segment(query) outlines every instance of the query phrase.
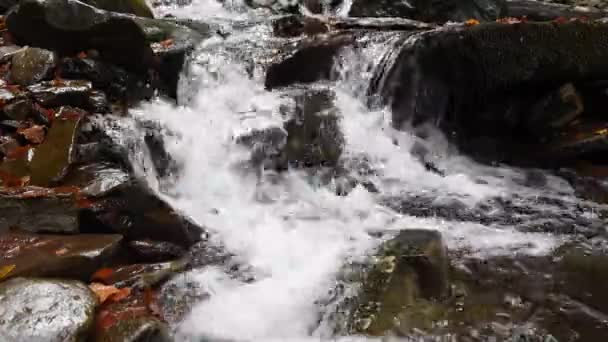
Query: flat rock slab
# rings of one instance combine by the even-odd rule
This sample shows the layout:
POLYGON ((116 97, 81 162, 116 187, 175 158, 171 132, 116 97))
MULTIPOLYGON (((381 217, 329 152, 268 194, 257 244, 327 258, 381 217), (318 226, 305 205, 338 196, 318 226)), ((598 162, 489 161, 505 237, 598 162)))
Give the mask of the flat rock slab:
POLYGON ((85 284, 75 281, 15 278, 0 284, 0 334, 2 341, 12 342, 23 341, 72 342, 84 340, 93 324, 97 299, 85 284))
POLYGON ((73 277, 79 279, 88 280, 91 274, 110 260, 115 256, 123 236, 118 235, 87 234, 64 236, 66 235, 35 234, 16 232, 11 232, 0 235, 0 270, 5 266, 12 269, 3 279, 22 276, 39 277, 73 277))

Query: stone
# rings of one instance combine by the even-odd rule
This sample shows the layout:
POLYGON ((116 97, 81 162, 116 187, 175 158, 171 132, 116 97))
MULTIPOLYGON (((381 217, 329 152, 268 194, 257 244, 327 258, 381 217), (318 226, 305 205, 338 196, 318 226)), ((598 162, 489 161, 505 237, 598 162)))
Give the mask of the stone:
POLYGON ((78 206, 71 193, 57 193, 53 191, 34 188, 27 188, 18 191, 0 190, 0 232, 12 228, 18 228, 27 231, 37 233, 68 233, 73 234, 79 232, 78 206))
POLYGON ((103 329, 101 333, 96 334, 95 341, 104 342, 170 342, 174 340, 170 338, 170 336, 167 325, 156 318, 149 316, 144 317, 128 318, 118 320, 115 324, 111 325, 108 329, 103 329))
POLYGON ((4 106, 2 110, 5 117, 11 120, 15 120, 22 121, 32 117, 34 113, 32 101, 27 99, 21 99, 23 100, 18 100, 4 106))
POLYGON ((98 269, 111 263, 118 253, 122 239, 121 235, 101 234, 59 235, 55 234, 35 234, 19 231, 0 233, 0 245, 3 251, 0 255, 0 267, 14 265, 13 270, 4 278, 21 277, 58 277, 79 279, 87 282, 92 273, 98 269))
POLYGON ((145 73, 153 64, 153 54, 145 35, 132 17, 121 14, 100 10, 75 0, 20 0, 19 6, 10 12, 6 19, 7 28, 17 41, 23 45, 29 45, 56 51, 63 55, 75 55, 83 51, 94 49, 98 51, 101 59, 138 73, 145 73))
POLYGON ((103 114, 104 113, 111 113, 111 107, 107 97, 105 93, 101 91, 97 90, 93 90, 89 93, 88 100, 88 104, 84 107, 93 113, 103 114))
POLYGON ((129 104, 154 97, 153 89, 146 77, 133 73, 114 65, 92 58, 76 58, 66 57, 61 60, 59 68, 59 77, 66 79, 77 79, 90 81, 95 89, 99 89, 105 92, 111 101, 124 101, 129 104))
POLYGON ((48 81, 33 85, 27 88, 34 100, 39 104, 45 107, 58 107, 67 105, 77 107, 90 108, 91 104, 90 99, 92 87, 91 82, 82 80, 63 80, 59 81, 48 81))
POLYGON ((202 229, 180 215, 143 185, 132 179, 129 184, 115 189, 103 197, 95 200, 94 206, 83 209, 81 216, 81 228, 90 233, 118 233, 124 235, 127 241, 140 240, 145 240, 169 242, 185 248, 190 246, 201 239, 202 229))
POLYGON ((332 94, 321 91, 308 91, 295 97, 295 107, 291 117, 285 124, 284 128, 287 133, 287 138, 283 153, 287 161, 294 166, 336 166, 341 155, 344 144, 344 138, 340 130, 339 119, 339 114, 333 104, 332 94))
POLYGON ((109 276, 98 279, 93 279, 93 281, 101 282, 107 285, 113 285, 119 288, 128 287, 141 289, 147 287, 155 287, 160 285, 164 282, 168 280, 177 273, 183 272, 188 264, 183 258, 169 262, 157 263, 135 264, 110 268, 109 276))
MULTIPOLYGON (((478 156, 480 147, 496 145, 495 149, 487 150, 488 159, 494 158, 494 150, 507 152, 514 158, 525 158, 531 144, 538 137, 525 134, 520 128, 526 115, 526 101, 555 89, 555 85, 605 79, 608 75, 608 65, 602 62, 605 58, 603 46, 607 44, 608 25, 593 23, 571 22, 562 24, 529 22, 512 24, 488 23, 472 26, 452 26, 437 30, 419 33, 413 44, 404 46, 391 69, 387 71, 383 83, 374 86, 374 91, 382 88, 382 96, 391 105, 393 116, 393 125, 397 128, 408 126, 424 128, 425 124, 437 126, 465 153, 478 156), (554 46, 564 47, 556 52, 554 46)), ((494 161, 504 161, 499 155, 494 161)))
POLYGON ((0 165, 0 170, 16 177, 29 177, 29 184, 39 186, 48 187, 65 175, 68 167, 73 162, 73 147, 80 121, 80 117, 59 117, 54 120, 53 124, 47 132, 45 140, 43 143, 34 147, 25 147, 23 153, 6 161, 0 165))
POLYGON ((506 12, 506 1, 502 0, 406 0, 385 0, 381 1, 361 0, 354 0, 349 12, 349 16, 356 17, 398 17, 409 18, 425 22, 439 22, 456 21, 461 22, 470 19, 476 19, 480 21, 493 20, 503 16, 506 12))
POLYGON ((573 84, 569 83, 564 85, 555 91, 551 92, 540 99, 530 109, 529 114, 524 120, 527 127, 531 132, 540 132, 554 131, 559 128, 563 127, 575 120, 578 116, 582 114, 584 109, 583 101, 581 96, 575 88, 573 84))
POLYGON ((128 241, 128 246, 133 253, 143 261, 148 262, 158 262, 170 260, 178 258, 182 256, 186 253, 185 249, 179 246, 169 242, 145 240, 128 241))
POLYGON ((152 10, 148 6, 145 0, 85 0, 83 2, 95 7, 101 9, 108 11, 115 12, 131 14, 141 17, 153 18, 154 16, 152 10))
POLYGON ((186 26, 181 22, 166 20, 156 19, 136 18, 135 20, 142 29, 151 45, 158 62, 157 67, 165 91, 171 98, 177 98, 177 85, 180 73, 188 55, 193 51, 204 38, 209 37, 212 32, 208 25, 201 23, 197 23, 196 30, 190 27, 195 25, 186 26))
POLYGON ((87 338, 89 331, 93 326, 95 310, 97 299, 85 284, 76 281, 15 278, 0 284, 0 335, 8 341, 27 341, 70 342, 82 341, 87 338))
POLYGON ((606 16, 606 12, 590 7, 579 7, 571 4, 553 3, 544 1, 526 0, 507 0, 507 16, 519 18, 525 17, 529 20, 538 21, 544 21, 553 20, 557 18, 562 18, 567 19, 584 17, 590 20, 594 20, 602 18, 606 16))
POLYGON ((72 166, 67 173, 61 180, 61 186, 75 186, 79 188, 81 193, 88 197, 102 197, 123 186, 127 186, 131 178, 128 173, 112 164, 100 162, 91 164, 77 165, 72 166))
POLYGON ((407 306, 415 303, 418 299, 437 300, 447 296, 449 292, 448 265, 447 252, 440 233, 431 230, 407 229, 399 232, 397 236, 383 243, 371 259, 368 264, 359 269, 350 270, 353 274, 345 276, 350 281, 361 282, 361 288, 353 298, 349 298, 345 303, 351 310, 344 327, 346 333, 350 334, 357 333, 376 336, 381 336, 393 328, 401 313, 407 310, 407 306))
POLYGON ((311 83, 320 80, 329 79, 333 69, 334 57, 341 48, 354 44, 356 38, 352 34, 344 33, 339 33, 317 40, 305 41, 298 45, 293 53, 280 61, 269 66, 266 72, 265 87, 269 89, 279 88, 298 83, 311 83))
POLYGON ((10 78, 13 83, 24 86, 28 86, 46 79, 53 77, 53 73, 56 63, 56 55, 51 51, 38 48, 29 47, 18 51, 13 54, 10 72, 10 78))

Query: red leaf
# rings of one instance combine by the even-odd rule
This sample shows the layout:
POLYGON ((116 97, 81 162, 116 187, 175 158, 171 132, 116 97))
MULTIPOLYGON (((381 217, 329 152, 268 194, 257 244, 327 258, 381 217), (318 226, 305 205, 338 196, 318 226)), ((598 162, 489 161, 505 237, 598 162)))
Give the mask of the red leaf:
POLYGON ((98 270, 91 276, 91 281, 94 282, 100 282, 106 284, 107 284, 109 279, 113 274, 113 269, 109 268, 102 268, 98 270))
POLYGON ((96 326, 97 330, 105 330, 112 326, 115 322, 116 320, 114 316, 110 311, 106 310, 103 310, 98 313, 96 322, 96 326))
POLYGON ((77 56, 79 59, 83 59, 87 57, 87 53, 85 51, 81 51, 81 52, 77 54, 77 56))
POLYGON ((31 146, 20 146, 8 151, 7 155, 5 156, 9 159, 17 159, 23 157, 29 151, 30 147, 31 146))
POLYGON ((100 304, 107 302, 105 301, 112 302, 117 302, 129 296, 130 292, 131 292, 130 288, 126 288, 118 289, 115 287, 110 285, 106 285, 99 283, 90 283, 89 287, 97 296, 100 304))
POLYGON ((43 142, 46 134, 45 128, 42 126, 38 125, 34 125, 34 126, 27 128, 23 129, 19 129, 17 130, 18 134, 21 134, 25 139, 31 143, 35 144, 39 144, 43 142))

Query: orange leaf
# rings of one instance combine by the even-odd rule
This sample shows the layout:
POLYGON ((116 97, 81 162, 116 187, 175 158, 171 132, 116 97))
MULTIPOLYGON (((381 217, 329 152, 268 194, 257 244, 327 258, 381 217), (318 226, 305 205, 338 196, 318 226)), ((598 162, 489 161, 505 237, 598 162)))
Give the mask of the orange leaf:
POLYGON ((30 147, 31 146, 19 146, 7 152, 6 157, 9 159, 17 159, 22 157, 29 151, 30 147))
POLYGON ((113 275, 113 269, 109 268, 102 268, 98 270, 91 276, 91 281, 95 282, 108 283, 108 279, 113 275))
POLYGON ((474 19, 469 19, 464 22, 465 26, 474 26, 480 24, 480 22, 478 20, 474 19))
POLYGON ((76 195, 79 194, 80 190, 78 187, 74 186, 59 186, 61 187, 57 187, 53 188, 54 192, 58 194, 72 194, 76 195))
POLYGON ((16 266, 13 264, 9 264, 11 265, 7 265, 0 267, 0 280, 4 278, 13 271, 16 266))
POLYGON ((173 44, 173 39, 169 39, 161 41, 158 43, 164 48, 168 48, 172 46, 173 44))
POLYGON ((45 137, 46 132, 44 127, 39 125, 35 125, 33 126, 28 128, 22 129, 18 129, 18 133, 22 135, 28 141, 34 144, 39 144, 43 142, 45 137))
POLYGON ((113 302, 117 302, 128 297, 130 295, 131 291, 131 289, 127 287, 123 287, 125 288, 121 288, 117 290, 119 291, 111 295, 108 299, 108 300, 113 302))
POLYGON ((114 316, 110 311, 106 310, 101 310, 97 316, 96 324, 96 328, 99 330, 104 330, 110 327, 114 324, 116 320, 114 316))
POLYGON ((60 249, 55 252, 56 255, 59 256, 66 254, 69 250, 65 247, 60 249))
POLYGON ((112 286, 108 286, 100 283, 90 283, 89 287, 97 296, 100 304, 102 304, 108 300, 108 298, 119 291, 116 287, 112 286))

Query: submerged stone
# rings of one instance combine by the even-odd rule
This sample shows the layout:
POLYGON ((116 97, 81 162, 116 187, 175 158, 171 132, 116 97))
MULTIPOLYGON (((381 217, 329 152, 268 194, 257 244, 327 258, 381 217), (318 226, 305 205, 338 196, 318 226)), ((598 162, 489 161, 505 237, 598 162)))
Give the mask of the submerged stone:
POLYGON ((144 317, 128 318, 121 319, 107 329, 103 329, 96 334, 95 341, 102 342, 170 342, 174 340, 170 338, 170 336, 167 325, 155 317, 148 316, 144 317))
POLYGON ((95 295, 90 291, 86 285, 76 281, 15 278, 0 284, 0 336, 8 341, 37 341, 60 342, 79 342, 85 340, 93 326, 95 309, 97 302, 95 295))
POLYGON ((9 278, 22 276, 29 277, 71 277, 76 279, 87 280, 94 271, 112 261, 118 251, 122 237, 118 235, 83 234, 77 235, 63 235, 35 234, 23 232, 0 233, 0 244, 2 252, 0 256, 0 267, 14 265, 14 269, 4 278, 9 278))

